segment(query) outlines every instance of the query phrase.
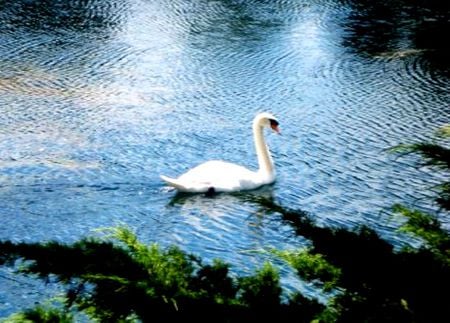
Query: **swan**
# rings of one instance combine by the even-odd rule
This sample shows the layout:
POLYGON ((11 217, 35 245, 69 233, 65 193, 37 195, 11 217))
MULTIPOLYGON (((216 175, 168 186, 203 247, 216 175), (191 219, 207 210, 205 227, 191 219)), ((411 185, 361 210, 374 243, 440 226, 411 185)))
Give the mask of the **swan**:
POLYGON ((252 125, 254 141, 259 167, 258 171, 253 171, 239 165, 219 160, 214 160, 208 161, 193 168, 176 178, 170 178, 160 174, 161 179, 168 185, 176 189, 180 192, 201 193, 231 192, 256 189, 264 185, 274 183, 276 174, 274 164, 272 160, 270 152, 266 144, 263 132, 264 128, 270 128, 278 134, 280 134, 279 123, 273 115, 267 112, 256 114, 252 125))

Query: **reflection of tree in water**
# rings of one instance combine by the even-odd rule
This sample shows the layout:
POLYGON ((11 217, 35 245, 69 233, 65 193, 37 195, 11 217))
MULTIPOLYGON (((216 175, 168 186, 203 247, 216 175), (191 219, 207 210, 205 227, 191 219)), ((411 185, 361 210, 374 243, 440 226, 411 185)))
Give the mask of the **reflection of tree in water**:
POLYGON ((415 27, 415 42, 417 47, 431 49, 428 55, 431 61, 434 61, 444 67, 449 67, 450 50, 448 46, 448 41, 447 41, 450 30, 450 6, 448 1, 439 1, 435 0, 430 3, 428 8, 426 7, 421 8, 419 15, 419 20, 415 27))
POLYGON ((361 0, 354 0, 353 5, 354 10, 347 21, 345 22, 350 29, 344 40, 345 45, 353 48, 362 53, 377 54, 390 52, 391 53, 414 49, 423 51, 432 62, 443 64, 448 64, 449 51, 445 41, 450 30, 450 8, 446 1, 401 0, 385 2, 361 0))
POLYGON ((104 29, 116 29, 121 25, 128 6, 128 1, 112 0, 108 1, 96 0, 62 1, 42 0, 32 1, 20 0, 18 1, 6 1, 3 7, 0 11, 0 19, 4 26, 8 26, 11 28, 23 28, 33 30, 43 30, 48 31, 57 30, 96 31, 104 29))

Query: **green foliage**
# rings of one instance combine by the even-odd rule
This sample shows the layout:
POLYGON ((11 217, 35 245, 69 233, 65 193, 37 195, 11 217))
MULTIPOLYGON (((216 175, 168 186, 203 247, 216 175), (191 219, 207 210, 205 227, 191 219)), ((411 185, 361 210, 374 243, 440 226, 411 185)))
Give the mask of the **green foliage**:
POLYGON ((68 286, 66 297, 66 311, 75 308, 98 320, 111 322, 137 320, 146 322, 154 320, 175 321, 187 320, 210 321, 209 311, 216 313, 215 321, 233 322, 256 317, 266 318, 274 316, 282 317, 292 313, 302 313, 302 321, 309 322, 323 307, 313 300, 291 303, 288 310, 284 310, 287 305, 280 303, 281 288, 277 271, 267 263, 252 276, 233 278, 229 275, 229 265, 217 260, 206 266, 196 257, 188 254, 175 247, 164 249, 155 244, 146 245, 138 241, 136 236, 127 228, 116 228, 111 230, 112 234, 102 239, 85 239, 70 245, 56 243, 34 244, 0 242, 0 263, 11 265, 18 259, 27 260, 19 270, 24 273, 36 274, 43 278, 52 275, 68 286))
POLYGON ((446 182, 436 187, 439 192, 439 196, 436 198, 436 202, 445 209, 445 210, 450 211, 450 182, 446 182))
POLYGON ((438 144, 432 143, 416 143, 414 144, 407 144, 399 145, 391 149, 392 152, 407 154, 412 153, 419 153, 423 157, 424 161, 423 165, 432 166, 436 166, 445 169, 450 169, 450 149, 444 147, 438 144))
POLYGON ((330 300, 327 308, 315 317, 321 322, 438 322, 450 314, 444 298, 440 296, 446 294, 450 288, 450 268, 445 260, 431 249, 407 250, 395 252, 392 245, 383 240, 371 229, 363 227, 355 231, 318 227, 313 224, 308 214, 285 208, 267 200, 261 203, 266 212, 274 212, 280 215, 283 222, 292 226, 298 234, 309 239, 312 245, 308 251, 310 255, 321 255, 317 259, 325 260, 332 267, 339 268, 340 273, 335 290, 339 292, 330 300))
POLYGON ((279 274, 269 263, 265 263, 262 269, 256 271, 256 275, 248 277, 243 277, 239 279, 239 284, 242 289, 242 294, 240 298, 243 302, 245 304, 251 307, 267 311, 267 310, 279 307, 280 303, 281 289, 279 281, 279 274))
POLYGON ((196 278, 191 282, 194 289, 199 291, 198 294, 198 298, 202 298, 207 300, 212 303, 216 303, 222 305, 236 305, 240 302, 235 298, 237 294, 238 288, 237 284, 229 275, 229 265, 219 260, 214 260, 213 265, 204 265, 197 271, 196 278))
MULTIPOLYGON (((405 217, 407 221, 399 230, 411 233, 423 239, 429 248, 446 263, 450 265, 450 238, 448 232, 442 228, 440 223, 436 216, 417 210, 412 210, 404 206, 398 204, 393 206, 393 212, 405 217)), ((446 148, 442 141, 441 144, 435 143, 419 143, 407 145, 400 145, 393 148, 393 152, 408 153, 416 153, 422 156, 425 161, 425 165, 432 166, 446 173, 450 173, 450 149, 446 148)), ((445 210, 450 210, 450 180, 436 187, 438 191, 437 203, 445 210)), ((450 138, 450 124, 441 128, 436 134, 436 141, 450 138)))
POLYGON ((7 323, 70 323, 74 321, 74 318, 72 314, 60 309, 54 307, 39 305, 32 309, 26 310, 22 313, 17 313, 2 321, 2 322, 7 323))
POLYGON ((313 254, 309 251, 305 250, 297 251, 284 251, 272 250, 273 253, 291 265, 297 272, 303 278, 310 281, 314 281, 323 287, 324 291, 329 291, 336 287, 341 273, 340 269, 332 265, 324 259, 324 256, 320 254, 313 254))
POLYGON ((330 302, 327 308, 298 294, 291 295, 285 304, 280 300, 281 290, 278 273, 271 265, 267 264, 252 276, 233 278, 229 275, 229 266, 218 260, 209 265, 203 265, 200 260, 176 248, 162 249, 156 245, 142 245, 128 229, 115 229, 120 234, 107 240, 83 240, 71 245, 53 243, 39 244, 14 244, 10 242, 0 242, 0 261, 5 264, 13 265, 15 259, 27 259, 21 271, 46 277, 51 273, 69 286, 66 297, 67 311, 74 307, 101 321, 157 321, 161 319, 175 321, 194 319, 201 322, 211 320, 204 308, 215 313, 214 320, 220 322, 240 322, 257 318, 287 321, 294 315, 300 322, 308 322, 314 319, 324 322, 372 321, 421 322, 436 322, 448 312, 444 298, 438 296, 448 291, 449 266, 432 251, 425 249, 413 252, 402 251, 396 254, 390 245, 383 241, 371 229, 363 228, 356 232, 301 225, 304 214, 299 212, 295 222, 290 222, 296 212, 276 206, 275 211, 283 216, 282 221, 300 226, 295 229, 311 240, 312 246, 307 252, 277 252, 279 256, 291 263, 301 276, 330 283, 329 288, 334 287, 340 291, 330 302))
POLYGON ((437 137, 446 138, 450 138, 450 124, 448 124, 446 125, 441 127, 436 133, 437 137))
POLYGON ((425 240, 429 247, 445 261, 450 265, 450 237, 447 231, 442 229, 439 221, 433 216, 417 210, 411 210, 401 205, 398 204, 393 207, 393 212, 400 214, 408 219, 407 222, 399 229, 402 231, 411 233, 425 240))
POLYGON ((182 252, 179 248, 173 247, 168 248, 166 251, 162 251, 156 243, 148 246, 138 241, 136 236, 128 229, 120 227, 113 229, 115 233, 113 236, 118 242, 123 244, 128 255, 146 271, 148 276, 151 281, 146 288, 146 292, 152 295, 158 295, 165 300, 170 300, 176 307, 176 298, 179 296, 196 296, 190 295, 189 286, 189 280, 194 271, 196 259, 182 252))
MULTIPOLYGON (((423 165, 433 167, 450 174, 450 149, 445 146, 444 140, 450 137, 450 125, 446 125, 437 131, 434 142, 431 143, 425 142, 410 144, 401 144, 390 149, 391 152, 405 155, 413 153, 418 154, 423 158, 423 165)), ((437 187, 438 195, 435 200, 443 209, 449 211, 450 209, 450 181, 446 181, 437 187)))

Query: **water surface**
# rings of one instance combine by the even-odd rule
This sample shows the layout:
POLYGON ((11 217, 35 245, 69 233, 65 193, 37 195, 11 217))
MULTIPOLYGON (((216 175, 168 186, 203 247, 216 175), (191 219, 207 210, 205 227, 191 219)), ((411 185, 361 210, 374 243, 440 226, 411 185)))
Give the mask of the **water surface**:
MULTIPOLYGON (((70 242, 92 234, 94 229, 124 224, 133 229, 142 241, 179 246, 206 259, 220 258, 231 263, 238 273, 249 273, 269 256, 250 251, 272 248, 293 248, 308 245, 275 215, 262 212, 255 199, 263 197, 309 213, 321 225, 353 228, 364 223, 397 245, 414 242, 396 232, 401 219, 392 218, 386 211, 396 202, 434 210, 426 190, 443 179, 427 168, 418 168, 414 158, 396 159, 384 150, 394 145, 430 139, 437 127, 450 122, 448 66, 443 61, 443 49, 426 36, 440 25, 441 10, 401 5, 402 1, 376 5, 361 1, 293 1, 171 1, 145 0, 3 1, 0 7, 0 122, 0 239, 29 242, 51 240, 70 242), (279 175, 276 184, 254 192, 213 197, 176 195, 159 180, 159 173, 173 177, 207 159, 222 159, 256 168, 250 121, 258 111, 272 111, 280 120, 283 136, 267 135, 279 175)), ((55 292, 42 284, 1 269, 0 316, 7 315, 55 292)), ((286 271, 286 284, 297 285, 286 271)), ((314 295, 307 285, 299 286, 314 295)))

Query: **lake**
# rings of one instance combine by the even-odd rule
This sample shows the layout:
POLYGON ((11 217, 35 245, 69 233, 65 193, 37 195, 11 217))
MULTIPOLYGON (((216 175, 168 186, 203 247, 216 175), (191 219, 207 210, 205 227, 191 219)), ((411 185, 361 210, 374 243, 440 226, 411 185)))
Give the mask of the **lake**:
MULTIPOLYGON (((445 45, 429 36, 439 31, 442 8, 420 6, 411 1, 395 1, 384 4, 349 0, 205 1, 117 0, 35 1, 1 1, 0 6, 0 216, 0 239, 31 242, 54 240, 69 242, 96 234, 95 229, 126 224, 144 241, 178 246, 209 261, 217 257, 230 263, 237 273, 249 274, 271 257, 261 251, 269 248, 290 249, 309 245, 275 214, 264 213, 256 200, 263 198, 273 200, 281 205, 308 212, 319 225, 352 228, 365 224, 397 246, 419 242, 396 231, 402 220, 388 213, 394 202, 434 211, 429 188, 441 182, 443 176, 417 164, 417 157, 398 157, 386 151, 396 144, 430 140, 438 127, 450 122, 450 70, 445 45), (221 159, 257 168, 251 129, 252 118, 260 111, 270 111, 279 118, 282 136, 266 133, 278 174, 276 184, 252 192, 206 197, 202 195, 179 196, 163 184, 158 175, 176 176, 206 160, 221 159)), ((57 293, 58 287, 13 274, 10 269, 0 269, 0 318, 57 293)), ((288 269, 283 269, 285 284, 315 296, 310 285, 295 281, 288 269)))

